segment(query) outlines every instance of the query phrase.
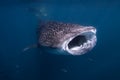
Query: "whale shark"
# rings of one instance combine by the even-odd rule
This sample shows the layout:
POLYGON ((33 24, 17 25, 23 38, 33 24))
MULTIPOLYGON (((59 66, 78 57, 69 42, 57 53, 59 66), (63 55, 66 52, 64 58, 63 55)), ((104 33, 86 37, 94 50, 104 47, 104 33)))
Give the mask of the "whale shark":
POLYGON ((48 22, 44 22, 44 23, 39 25, 39 28, 38 26, 36 33, 37 31, 37 44, 35 44, 24 49, 24 51, 25 51, 31 48, 36 47, 42 46, 45 47, 52 49, 56 49, 60 51, 56 53, 58 54, 62 54, 62 51, 66 52, 66 54, 71 55, 81 55, 86 53, 93 49, 95 47, 97 40, 96 33, 97 31, 95 27, 91 26, 83 26, 79 24, 66 23, 62 22, 52 21, 46 21, 48 22))

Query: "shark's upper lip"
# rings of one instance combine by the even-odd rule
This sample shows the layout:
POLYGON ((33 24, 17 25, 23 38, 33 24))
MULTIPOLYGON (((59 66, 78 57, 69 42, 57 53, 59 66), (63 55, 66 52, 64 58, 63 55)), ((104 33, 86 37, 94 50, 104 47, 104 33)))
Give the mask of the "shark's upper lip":
POLYGON ((96 34, 96 28, 95 28, 91 26, 87 26, 86 28, 85 26, 81 32, 82 33, 88 32, 92 32, 92 33, 96 34))

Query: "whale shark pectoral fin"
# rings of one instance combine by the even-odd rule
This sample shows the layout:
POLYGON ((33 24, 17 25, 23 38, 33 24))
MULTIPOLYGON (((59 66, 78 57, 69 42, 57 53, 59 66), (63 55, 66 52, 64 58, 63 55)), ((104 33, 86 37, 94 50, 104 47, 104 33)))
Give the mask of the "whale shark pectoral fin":
POLYGON ((23 49, 22 52, 24 52, 28 50, 33 48, 37 48, 39 46, 36 44, 32 44, 34 45, 31 45, 23 49))

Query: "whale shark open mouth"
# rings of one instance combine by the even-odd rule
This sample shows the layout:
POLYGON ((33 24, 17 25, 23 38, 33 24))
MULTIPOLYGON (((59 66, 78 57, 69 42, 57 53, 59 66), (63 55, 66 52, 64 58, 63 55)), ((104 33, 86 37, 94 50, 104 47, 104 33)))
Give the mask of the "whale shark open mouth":
POLYGON ((97 39, 96 36, 96 29, 92 30, 94 29, 86 31, 74 36, 75 37, 72 37, 67 40, 63 43, 62 48, 63 49, 73 55, 81 55, 85 53, 89 50, 91 50, 96 44, 97 39))

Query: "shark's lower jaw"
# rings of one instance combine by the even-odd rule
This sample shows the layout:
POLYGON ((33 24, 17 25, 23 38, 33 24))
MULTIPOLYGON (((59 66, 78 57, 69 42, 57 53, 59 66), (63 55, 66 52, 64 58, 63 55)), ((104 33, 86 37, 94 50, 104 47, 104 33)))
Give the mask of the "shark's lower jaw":
POLYGON ((96 31, 88 31, 84 32, 74 36, 75 37, 72 37, 65 41, 62 46, 62 49, 68 52, 69 54, 74 55, 80 55, 84 54, 92 49, 96 44, 97 39, 96 36, 96 31))

